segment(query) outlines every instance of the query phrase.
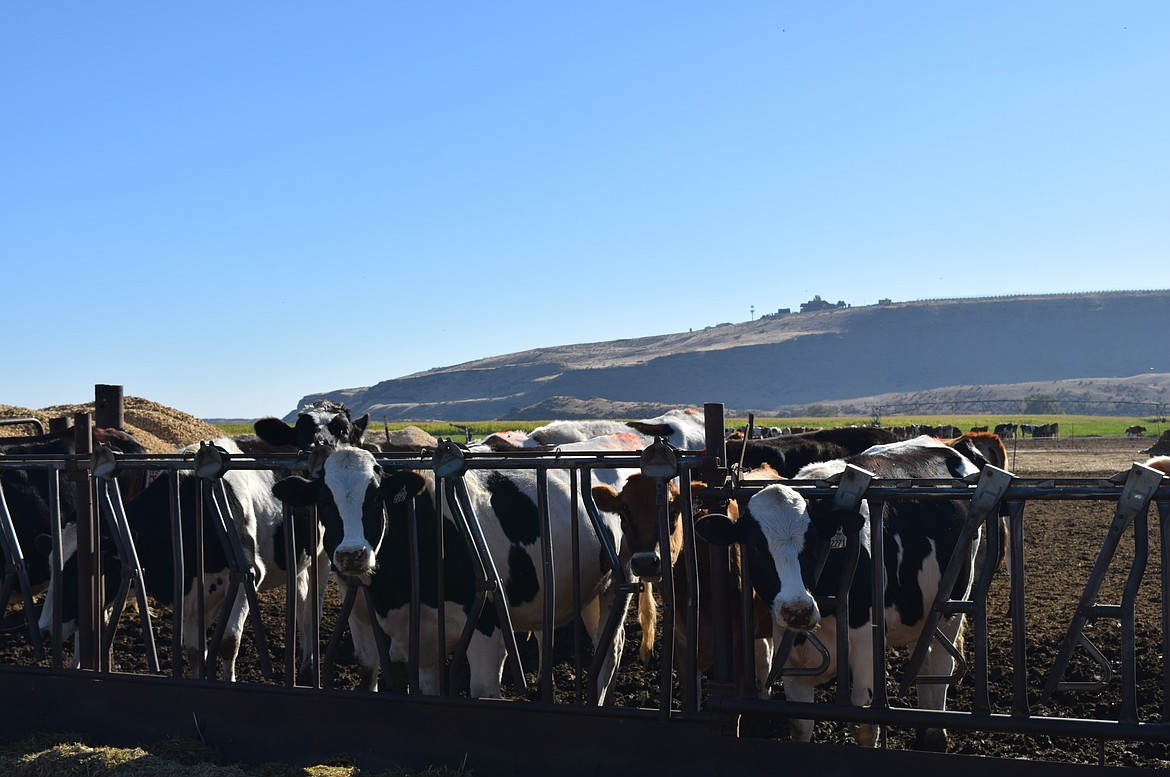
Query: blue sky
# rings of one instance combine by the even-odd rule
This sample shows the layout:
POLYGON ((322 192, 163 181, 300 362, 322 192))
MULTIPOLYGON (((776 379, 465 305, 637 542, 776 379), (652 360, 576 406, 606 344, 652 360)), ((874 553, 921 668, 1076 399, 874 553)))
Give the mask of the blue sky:
POLYGON ((793 307, 815 295, 856 305, 927 298, 1170 287, 1170 3, 1164 2, 528 2, 0 3, 0 253, 7 333, 0 403, 34 408, 88 400, 101 382, 205 418, 284 415, 308 393, 361 386, 435 367, 531 348, 677 332, 793 307))

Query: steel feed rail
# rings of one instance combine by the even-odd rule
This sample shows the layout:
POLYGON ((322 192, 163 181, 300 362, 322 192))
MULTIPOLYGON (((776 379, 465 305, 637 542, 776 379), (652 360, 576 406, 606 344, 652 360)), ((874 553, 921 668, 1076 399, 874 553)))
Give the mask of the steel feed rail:
MULTIPOLYGON (((710 712, 733 714, 762 711, 818 719, 846 720, 1075 736, 1114 737, 1149 741, 1170 741, 1165 700, 1160 719, 1141 723, 1133 713, 1135 692, 1126 687, 1126 719, 1117 721, 1054 718, 1029 714, 1024 620, 1014 616, 1012 642, 1018 660, 1013 662, 1014 687, 1011 714, 993 712, 987 702, 986 676, 976 678, 976 708, 971 712, 952 711, 938 712, 887 707, 877 702, 867 708, 820 703, 811 706, 779 701, 759 701, 712 692, 702 708, 710 712)), ((1123 502, 1130 473, 1122 473, 1110 479, 1014 479, 999 497, 1007 507, 1010 532, 1013 615, 1023 615, 1024 570, 1022 554, 1025 504, 1035 500, 1091 500, 1123 502)), ((467 454, 467 468, 568 468, 574 475, 598 468, 637 466, 638 454, 564 454, 527 452, 502 454, 467 454)), ((879 479, 868 484, 866 497, 879 500, 910 498, 921 500, 975 499, 978 485, 959 481, 906 481, 884 482, 879 479)), ((1125 633, 1132 634, 1132 594, 1144 568, 1145 544, 1139 543, 1135 575, 1127 584, 1126 604, 1119 608, 1097 604, 1088 590, 1076 617, 1121 617, 1125 633)), ((1170 488, 1161 477, 1136 498, 1158 504, 1162 536, 1163 635, 1167 630, 1167 532, 1170 488)), ((77 455, 69 457, 18 456, 0 458, 0 468, 62 470, 71 462, 84 472, 91 457, 77 455)), ((269 457, 225 457, 225 468, 303 471, 308 467, 303 457, 280 455, 269 457)), ((194 470, 193 456, 140 456, 117 456, 117 468, 194 470)), ((424 455, 411 456, 376 454, 380 466, 423 469, 431 468, 433 461, 424 455)), ((787 481, 808 498, 831 498, 839 492, 839 485, 822 482, 787 481)), ((978 601, 973 614, 977 676, 986 656, 986 630, 979 626, 981 610, 978 601)), ((1146 531, 1145 511, 1128 506, 1119 530, 1146 531)), ((711 456, 682 452, 678 456, 682 470, 710 468, 711 456)), ((1066 644, 1085 644, 1074 622, 1066 644)), ((745 495, 765 486, 740 483, 735 487, 745 495)), ((1112 550, 1103 547, 1098 563, 1107 565, 1112 550)), ((663 698, 661 712, 670 718, 669 698, 663 698)), ((880 663, 884 680, 885 657, 875 654, 875 665, 880 663)), ((712 492, 727 493, 730 486, 709 486, 712 492)), ((987 595, 985 586, 972 597, 977 600, 987 595)), ((1163 665, 1163 686, 1168 682, 1170 671, 1163 665)), ((1050 673, 1049 684, 1060 681, 1057 671, 1050 673)), ((1123 670, 1123 681, 1132 682, 1132 673, 1123 670)), ((290 630, 285 644, 296 643, 290 630)), ((664 636, 673 624, 664 623, 664 636)), ((1123 652, 1131 651, 1128 637, 1123 652)), ((986 531, 989 541, 997 533, 986 531)), ((1163 687, 1163 699, 1170 698, 1163 687)), ((982 617, 986 618, 984 597, 982 617)))

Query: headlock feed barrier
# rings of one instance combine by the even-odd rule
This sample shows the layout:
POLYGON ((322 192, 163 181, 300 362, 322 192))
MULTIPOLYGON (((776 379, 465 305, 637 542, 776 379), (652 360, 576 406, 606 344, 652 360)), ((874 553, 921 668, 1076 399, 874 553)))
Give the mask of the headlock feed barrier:
MULTIPOLYGON (((699 671, 698 596, 677 595, 670 573, 662 576, 658 686, 598 707, 594 702, 602 648, 618 637, 643 583, 631 576, 622 545, 604 544, 616 600, 593 651, 579 624, 555 629, 552 586, 542 588, 545 615, 537 651, 506 627, 505 701, 467 698, 465 653, 477 619, 469 618, 440 677, 439 695, 421 695, 419 653, 424 623, 438 629, 440 645, 451 622, 440 603, 437 619, 423 618, 422 580, 444 580, 442 570, 425 569, 412 528, 407 662, 392 663, 386 634, 374 628, 381 664, 379 693, 341 687, 350 618, 376 623, 373 600, 360 579, 347 580, 344 597, 302 616, 287 585, 282 624, 261 617, 265 605, 250 562, 255 550, 222 486, 224 472, 250 469, 309 474, 319 463, 305 455, 234 456, 208 446, 180 455, 117 455, 92 441, 92 419, 84 412, 73 417, 76 453, 54 456, 0 455, 0 473, 39 472, 49 477, 51 540, 59 566, 62 544, 61 492, 76 489, 77 591, 51 588, 56 616, 44 643, 37 623, 42 594, 28 576, 30 550, 17 535, 18 520, 0 491, 0 534, 6 566, 4 584, 8 641, 31 645, 29 660, 0 665, 1 719, 10 737, 33 731, 81 731, 115 744, 143 744, 175 736, 201 738, 235 760, 312 762, 343 751, 368 768, 465 763, 475 774, 534 773, 588 774, 637 768, 697 775, 717 770, 748 774, 827 766, 842 773, 904 772, 914 768, 1067 774, 1114 767, 931 753, 787 741, 783 726, 768 736, 753 735, 754 721, 796 719, 877 724, 889 728, 943 727, 953 732, 1083 738, 1131 741, 1170 753, 1170 661, 1162 651, 1153 675, 1138 672, 1137 634, 1154 631, 1158 644, 1170 642, 1169 568, 1170 486, 1161 473, 1140 464, 1107 479, 1024 479, 990 465, 967 479, 885 480, 852 466, 827 481, 787 481, 800 495, 846 509, 903 500, 971 502, 958 545, 987 544, 968 599, 935 598, 918 642, 891 658, 885 642, 884 607, 873 608, 873 698, 866 707, 851 704, 848 689, 848 641, 837 639, 837 682, 811 703, 786 700, 781 689, 791 634, 779 641, 765 699, 756 693, 750 592, 740 595, 738 619, 726 608, 715 608, 711 670, 699 671), (1104 505, 1108 530, 1084 580, 1054 660, 1042 667, 1029 660, 1029 618, 1045 605, 1028 600, 1028 505, 1050 500, 1104 505), (158 471, 184 473, 200 482, 194 514, 183 514, 176 476, 166 519, 171 527, 174 608, 151 609, 143 569, 161 561, 139 555, 117 476, 158 471), (229 560, 224 606, 215 622, 206 622, 199 597, 193 597, 197 633, 209 635, 208 653, 183 651, 185 580, 203 570, 186 568, 180 525, 192 521, 196 560, 216 541, 229 560), (245 634, 258 665, 240 669, 242 682, 226 682, 216 669, 232 601, 250 604, 245 634), (1138 622, 1134 608, 1150 558, 1150 509, 1158 516, 1161 623, 1138 622), (941 683, 964 686, 945 711, 912 708, 903 699, 914 688, 941 683), (923 673, 924 655, 933 640, 956 659, 954 675, 939 678, 923 673), (1007 627, 993 630, 987 602, 993 582, 1008 587, 1007 627), (1099 716, 1048 714, 1052 698, 1090 697, 1099 716), (1110 568, 1130 563, 1119 603, 1106 602, 1102 589, 1110 568), (967 639, 947 640, 937 626, 944 616, 967 615, 967 639), (62 602, 79 597, 76 637, 62 639, 62 602), (101 566, 112 545, 120 562, 121 578, 102 581, 101 566), (992 671, 993 647, 1009 645, 1010 671, 992 671), (677 619, 691 630, 678 656, 671 634, 677 619), (297 632, 308 628, 312 655, 298 655, 297 632), (1007 581, 995 568, 1005 540, 1007 581), (270 637, 284 645, 274 666, 270 637), (1118 549, 1132 542, 1132 560, 1118 549), (733 620, 744 633, 733 639, 733 620)), ((534 471, 538 483, 540 580, 554 580, 547 486, 549 473, 566 473, 585 510, 573 503, 571 538, 589 530, 608 537, 590 491, 599 470, 629 469, 654 479, 660 492, 676 477, 682 502, 682 563, 689 592, 707 583, 717 598, 732 590, 750 591, 751 570, 746 560, 732 580, 727 550, 696 540, 693 501, 721 509, 735 499, 740 505, 765 486, 726 458, 722 404, 708 404, 706 451, 676 451, 660 441, 639 452, 471 452, 446 442, 424 454, 376 453, 382 471, 415 470, 434 474, 436 531, 455 531, 468 550, 476 580, 472 615, 494 611, 497 623, 510 624, 507 587, 463 480, 471 469, 534 471), (698 580, 699 553, 715 562, 710 580, 698 580)), ((284 558, 296 557, 298 525, 321 542, 317 520, 298 524, 285 506, 284 558)), ((849 612, 848 583, 818 603, 822 612, 849 612)), ((873 520, 868 539, 874 558, 884 558, 881 522, 873 520)), ((662 548, 670 532, 666 499, 658 500, 662 548)), ((579 551, 573 543, 572 601, 578 602, 579 551)), ((873 591, 885 591, 884 564, 872 564, 873 591)), ((939 590, 949 592, 960 570, 945 568, 939 590)), ((856 554, 859 537, 852 537, 829 553, 856 554)), ((309 591, 331 570, 313 563, 309 591)))

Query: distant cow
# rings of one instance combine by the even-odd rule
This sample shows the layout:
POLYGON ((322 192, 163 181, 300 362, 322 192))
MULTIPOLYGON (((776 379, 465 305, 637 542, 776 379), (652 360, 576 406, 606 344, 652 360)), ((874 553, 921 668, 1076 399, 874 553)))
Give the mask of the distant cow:
POLYGON ((1052 438, 1059 437, 1059 423, 1052 423, 1035 426, 1032 432, 1032 438, 1052 438))
POLYGON ((1125 432, 1126 437, 1142 437, 1146 431, 1146 427, 1139 425, 1134 425, 1127 428, 1125 432))
MULTIPOLYGON (((830 656, 829 668, 818 677, 791 675, 783 677, 786 699, 813 702, 815 685, 836 678, 836 616, 820 612, 815 597, 835 595, 845 555, 831 550, 819 582, 812 579, 818 549, 840 529, 861 538, 861 559, 850 589, 849 657, 852 680, 851 698, 858 706, 870 703, 873 685, 871 563, 868 547, 870 507, 863 501, 859 514, 833 510, 828 499, 807 502, 800 493, 783 484, 773 484, 753 495, 736 523, 715 515, 698 522, 695 529, 710 542, 721 544, 740 543, 749 555, 754 592, 770 606, 777 643, 788 628, 804 634, 814 630, 830 656)), ((951 558, 970 506, 965 500, 933 501, 886 500, 883 504, 886 637, 891 646, 915 644, 937 592, 937 583, 950 563, 962 565, 951 598, 964 599, 970 592, 977 541, 958 558, 951 558)), ((962 478, 977 472, 975 466, 957 451, 936 440, 918 439, 887 446, 879 453, 812 465, 798 472, 799 479, 823 479, 842 471, 848 462, 885 478, 962 478)), ((947 676, 953 672, 954 658, 932 641, 923 672, 930 676, 947 676)), ((945 709, 947 684, 919 684, 919 707, 926 709, 945 709)), ((808 641, 798 638, 788 661, 788 667, 816 667, 821 658, 808 641)), ((964 615, 942 616, 938 629, 953 643, 960 631, 964 615)), ((879 727, 863 723, 856 734, 859 744, 874 746, 879 727)), ((790 720, 795 739, 809 741, 813 727, 810 720, 790 720)), ((920 736, 922 746, 945 748, 945 731, 935 730, 920 736)))
MULTIPOLYGON (((383 470, 367 450, 342 445, 328 456, 318 477, 291 476, 276 483, 272 493, 294 507, 316 505, 324 530, 326 550, 340 576, 343 592, 347 590, 346 576, 356 576, 368 582, 379 624, 369 624, 362 608, 354 608, 350 622, 356 657, 362 669, 364 688, 375 689, 380 661, 372 628, 381 628, 391 637, 390 660, 403 663, 408 659, 411 586, 410 544, 407 539, 411 502, 416 512, 421 562, 422 640, 419 657, 421 692, 437 694, 443 658, 456 646, 476 595, 475 563, 446 501, 442 500, 446 645, 436 644, 437 582, 434 573, 440 544, 436 531, 435 477, 431 471, 383 470)), ((542 633, 546 584, 543 578, 536 472, 532 470, 471 470, 464 475, 469 501, 479 521, 503 583, 514 629, 542 633)), ((561 470, 549 470, 547 492, 555 584, 554 617, 558 626, 570 621, 580 608, 585 627, 595 643, 615 597, 606 556, 589 520, 579 523, 581 602, 573 602, 571 505, 576 498, 579 515, 586 515, 584 503, 570 491, 568 474, 561 470)), ((470 668, 470 692, 473 697, 499 697, 505 651, 496 611, 488 606, 479 618, 467 651, 470 668)), ((604 701, 621 655, 625 634, 619 629, 596 682, 599 700, 604 701)), ((617 517, 603 515, 604 526, 617 546, 622 531, 617 517)))
POLYGON ((1017 425, 1013 423, 1002 423, 995 426, 993 432, 1002 439, 1013 439, 1015 436, 1017 425))
POLYGON ((872 427, 843 427, 845 428, 826 429, 759 440, 742 441, 734 440, 726 442, 728 460, 733 463, 739 462, 742 450, 744 468, 755 469, 766 464, 784 477, 793 477, 800 468, 813 462, 826 461, 860 453, 873 445, 894 442, 897 438, 888 430, 872 427))

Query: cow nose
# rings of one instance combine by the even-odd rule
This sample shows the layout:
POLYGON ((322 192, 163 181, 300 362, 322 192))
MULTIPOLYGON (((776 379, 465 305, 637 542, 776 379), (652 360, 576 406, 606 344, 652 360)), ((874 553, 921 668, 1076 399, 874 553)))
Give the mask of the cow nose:
POLYGON ((372 550, 368 547, 356 547, 354 548, 338 548, 334 554, 334 564, 340 573, 348 575, 357 575, 369 573, 374 567, 372 550))
POLYGON ((819 621, 819 616, 814 607, 803 603, 796 603, 782 606, 780 613, 787 627, 796 630, 808 630, 814 627, 819 621))
POLYGON ((653 551, 633 553, 631 557, 631 571, 640 579, 655 582, 660 579, 662 574, 661 566, 661 557, 659 553, 653 551))

